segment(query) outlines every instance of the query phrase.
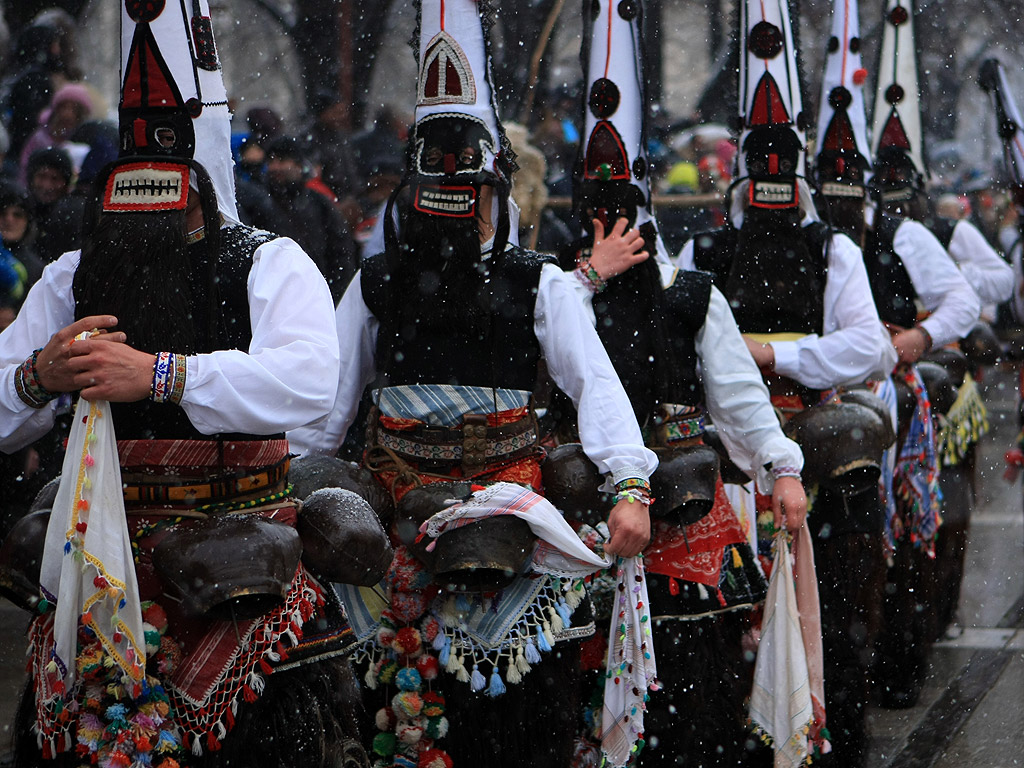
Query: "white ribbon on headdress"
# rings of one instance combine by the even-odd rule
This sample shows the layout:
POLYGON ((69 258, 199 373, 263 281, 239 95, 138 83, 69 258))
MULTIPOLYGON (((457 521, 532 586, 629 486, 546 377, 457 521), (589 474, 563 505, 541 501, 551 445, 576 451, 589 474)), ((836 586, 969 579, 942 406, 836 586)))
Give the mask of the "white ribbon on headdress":
POLYGON ((58 490, 47 529, 40 581, 45 598, 56 601, 53 650, 48 662, 48 690, 53 691, 53 683, 63 681, 65 691, 71 692, 75 679, 79 622, 91 628, 108 656, 121 668, 126 681, 140 681, 144 675, 146 661, 141 607, 123 501, 121 476, 110 405, 102 401, 89 402, 81 399, 76 409, 58 490))

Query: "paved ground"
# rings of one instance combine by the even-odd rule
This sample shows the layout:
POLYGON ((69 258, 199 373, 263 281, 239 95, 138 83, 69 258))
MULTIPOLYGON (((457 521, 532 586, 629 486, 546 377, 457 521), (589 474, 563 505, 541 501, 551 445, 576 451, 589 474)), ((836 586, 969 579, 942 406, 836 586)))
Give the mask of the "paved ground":
MULTIPOLYGON (((1024 503, 1020 484, 1010 486, 1001 479, 1004 453, 1017 431, 1014 380, 1009 373, 989 372, 984 385, 994 431, 982 443, 978 464, 980 477, 978 505, 972 520, 965 581, 959 610, 961 635, 937 644, 932 652, 929 676, 918 707, 900 711, 871 710, 869 721, 872 748, 868 768, 1007 768, 1024 765, 1024 503)), ((0 599, 0 755, 9 738, 16 702, 24 677, 24 633, 27 615, 0 599)))

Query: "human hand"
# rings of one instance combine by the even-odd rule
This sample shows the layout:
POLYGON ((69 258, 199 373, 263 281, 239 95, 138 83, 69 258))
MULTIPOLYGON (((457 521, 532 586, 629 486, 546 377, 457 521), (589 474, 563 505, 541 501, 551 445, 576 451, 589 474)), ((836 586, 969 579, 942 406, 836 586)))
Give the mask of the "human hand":
POLYGON ((613 507, 608 518, 609 539, 604 548, 605 554, 630 557, 640 554, 649 543, 651 535, 651 527, 648 507, 636 500, 621 500, 613 507))
POLYGON ((594 239, 590 261, 591 266, 604 281, 623 273, 633 266, 646 260, 650 256, 644 249, 644 239, 636 228, 626 231, 628 220, 621 216, 606 236, 603 225, 599 219, 593 219, 594 239))
POLYGON ((744 334, 743 338, 750 353, 759 369, 770 372, 774 368, 775 360, 774 350, 771 344, 758 342, 749 337, 744 334))
POLYGON ((892 342, 897 352, 899 362, 911 364, 916 362, 929 349, 929 341, 925 333, 921 328, 914 327, 899 332, 892 338, 892 342))
POLYGON ((807 500, 803 486, 799 478, 786 476, 775 479, 772 497, 772 505, 775 529, 781 530, 784 522, 786 530, 795 535, 805 522, 807 511, 807 500))
POLYGON ((66 364, 73 377, 74 389, 81 389, 81 396, 88 401, 99 400, 111 402, 135 402, 151 396, 155 355, 136 350, 125 343, 117 344, 105 343, 101 337, 76 341, 70 349, 70 358, 66 364))
POLYGON ((55 333, 38 354, 36 362, 36 373, 41 384, 50 392, 69 392, 79 389, 74 380, 77 371, 68 367, 75 338, 82 333, 94 330, 101 332, 92 338, 102 343, 114 342, 123 344, 126 340, 126 335, 122 332, 107 332, 107 329, 116 326, 118 320, 112 316, 90 316, 81 319, 55 333))

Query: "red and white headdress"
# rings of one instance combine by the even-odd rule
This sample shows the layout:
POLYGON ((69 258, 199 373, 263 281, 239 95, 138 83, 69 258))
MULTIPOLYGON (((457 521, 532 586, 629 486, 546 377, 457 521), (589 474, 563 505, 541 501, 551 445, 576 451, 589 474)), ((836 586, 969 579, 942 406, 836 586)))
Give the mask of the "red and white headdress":
POLYGON ((649 165, 645 143, 645 123, 646 109, 642 39, 643 4, 638 0, 595 0, 583 3, 584 33, 581 57, 587 87, 584 126, 584 142, 577 171, 576 202, 586 230, 593 218, 601 218, 607 229, 620 216, 625 215, 631 226, 640 226, 654 221, 650 200, 649 165))
POLYGON ((739 73, 740 117, 742 121, 738 178, 749 178, 749 204, 756 207, 773 208, 793 208, 799 206, 797 178, 804 176, 805 125, 794 38, 786 0, 743 0, 740 4, 741 63, 739 73))
POLYGON ((421 0, 417 44, 418 78, 413 137, 413 155, 409 172, 413 186, 413 205, 422 213, 450 217, 471 217, 475 215, 477 194, 481 183, 501 183, 507 186, 511 181, 511 159, 497 115, 490 75, 490 65, 484 20, 485 8, 476 0, 421 0))
POLYGON ((878 71, 872 134, 874 175, 871 186, 886 200, 908 200, 922 186, 926 173, 922 150, 923 146, 917 63, 913 20, 914 12, 913 0, 886 0, 883 35, 878 71))
POLYGON ((122 0, 121 47, 122 87, 119 107, 120 161, 107 178, 103 210, 117 212, 166 210, 185 207, 190 176, 199 166, 211 180, 221 214, 229 221, 237 221, 232 158, 230 148, 230 115, 214 39, 207 0, 182 0, 179 4, 162 0, 122 0))
POLYGON ((817 154, 815 174, 822 193, 827 196, 850 197, 863 197, 870 165, 863 86, 867 73, 862 64, 857 0, 833 0, 831 33, 827 45, 825 70, 822 84, 817 127, 817 154))

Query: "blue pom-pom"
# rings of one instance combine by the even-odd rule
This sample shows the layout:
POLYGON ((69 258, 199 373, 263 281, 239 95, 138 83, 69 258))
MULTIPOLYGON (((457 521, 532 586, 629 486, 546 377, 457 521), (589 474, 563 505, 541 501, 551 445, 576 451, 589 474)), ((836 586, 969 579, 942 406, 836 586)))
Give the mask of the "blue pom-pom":
POLYGON ((421 686, 421 677, 418 671, 412 667, 407 667, 402 669, 397 673, 395 681, 398 688, 403 691, 418 691, 421 686))

